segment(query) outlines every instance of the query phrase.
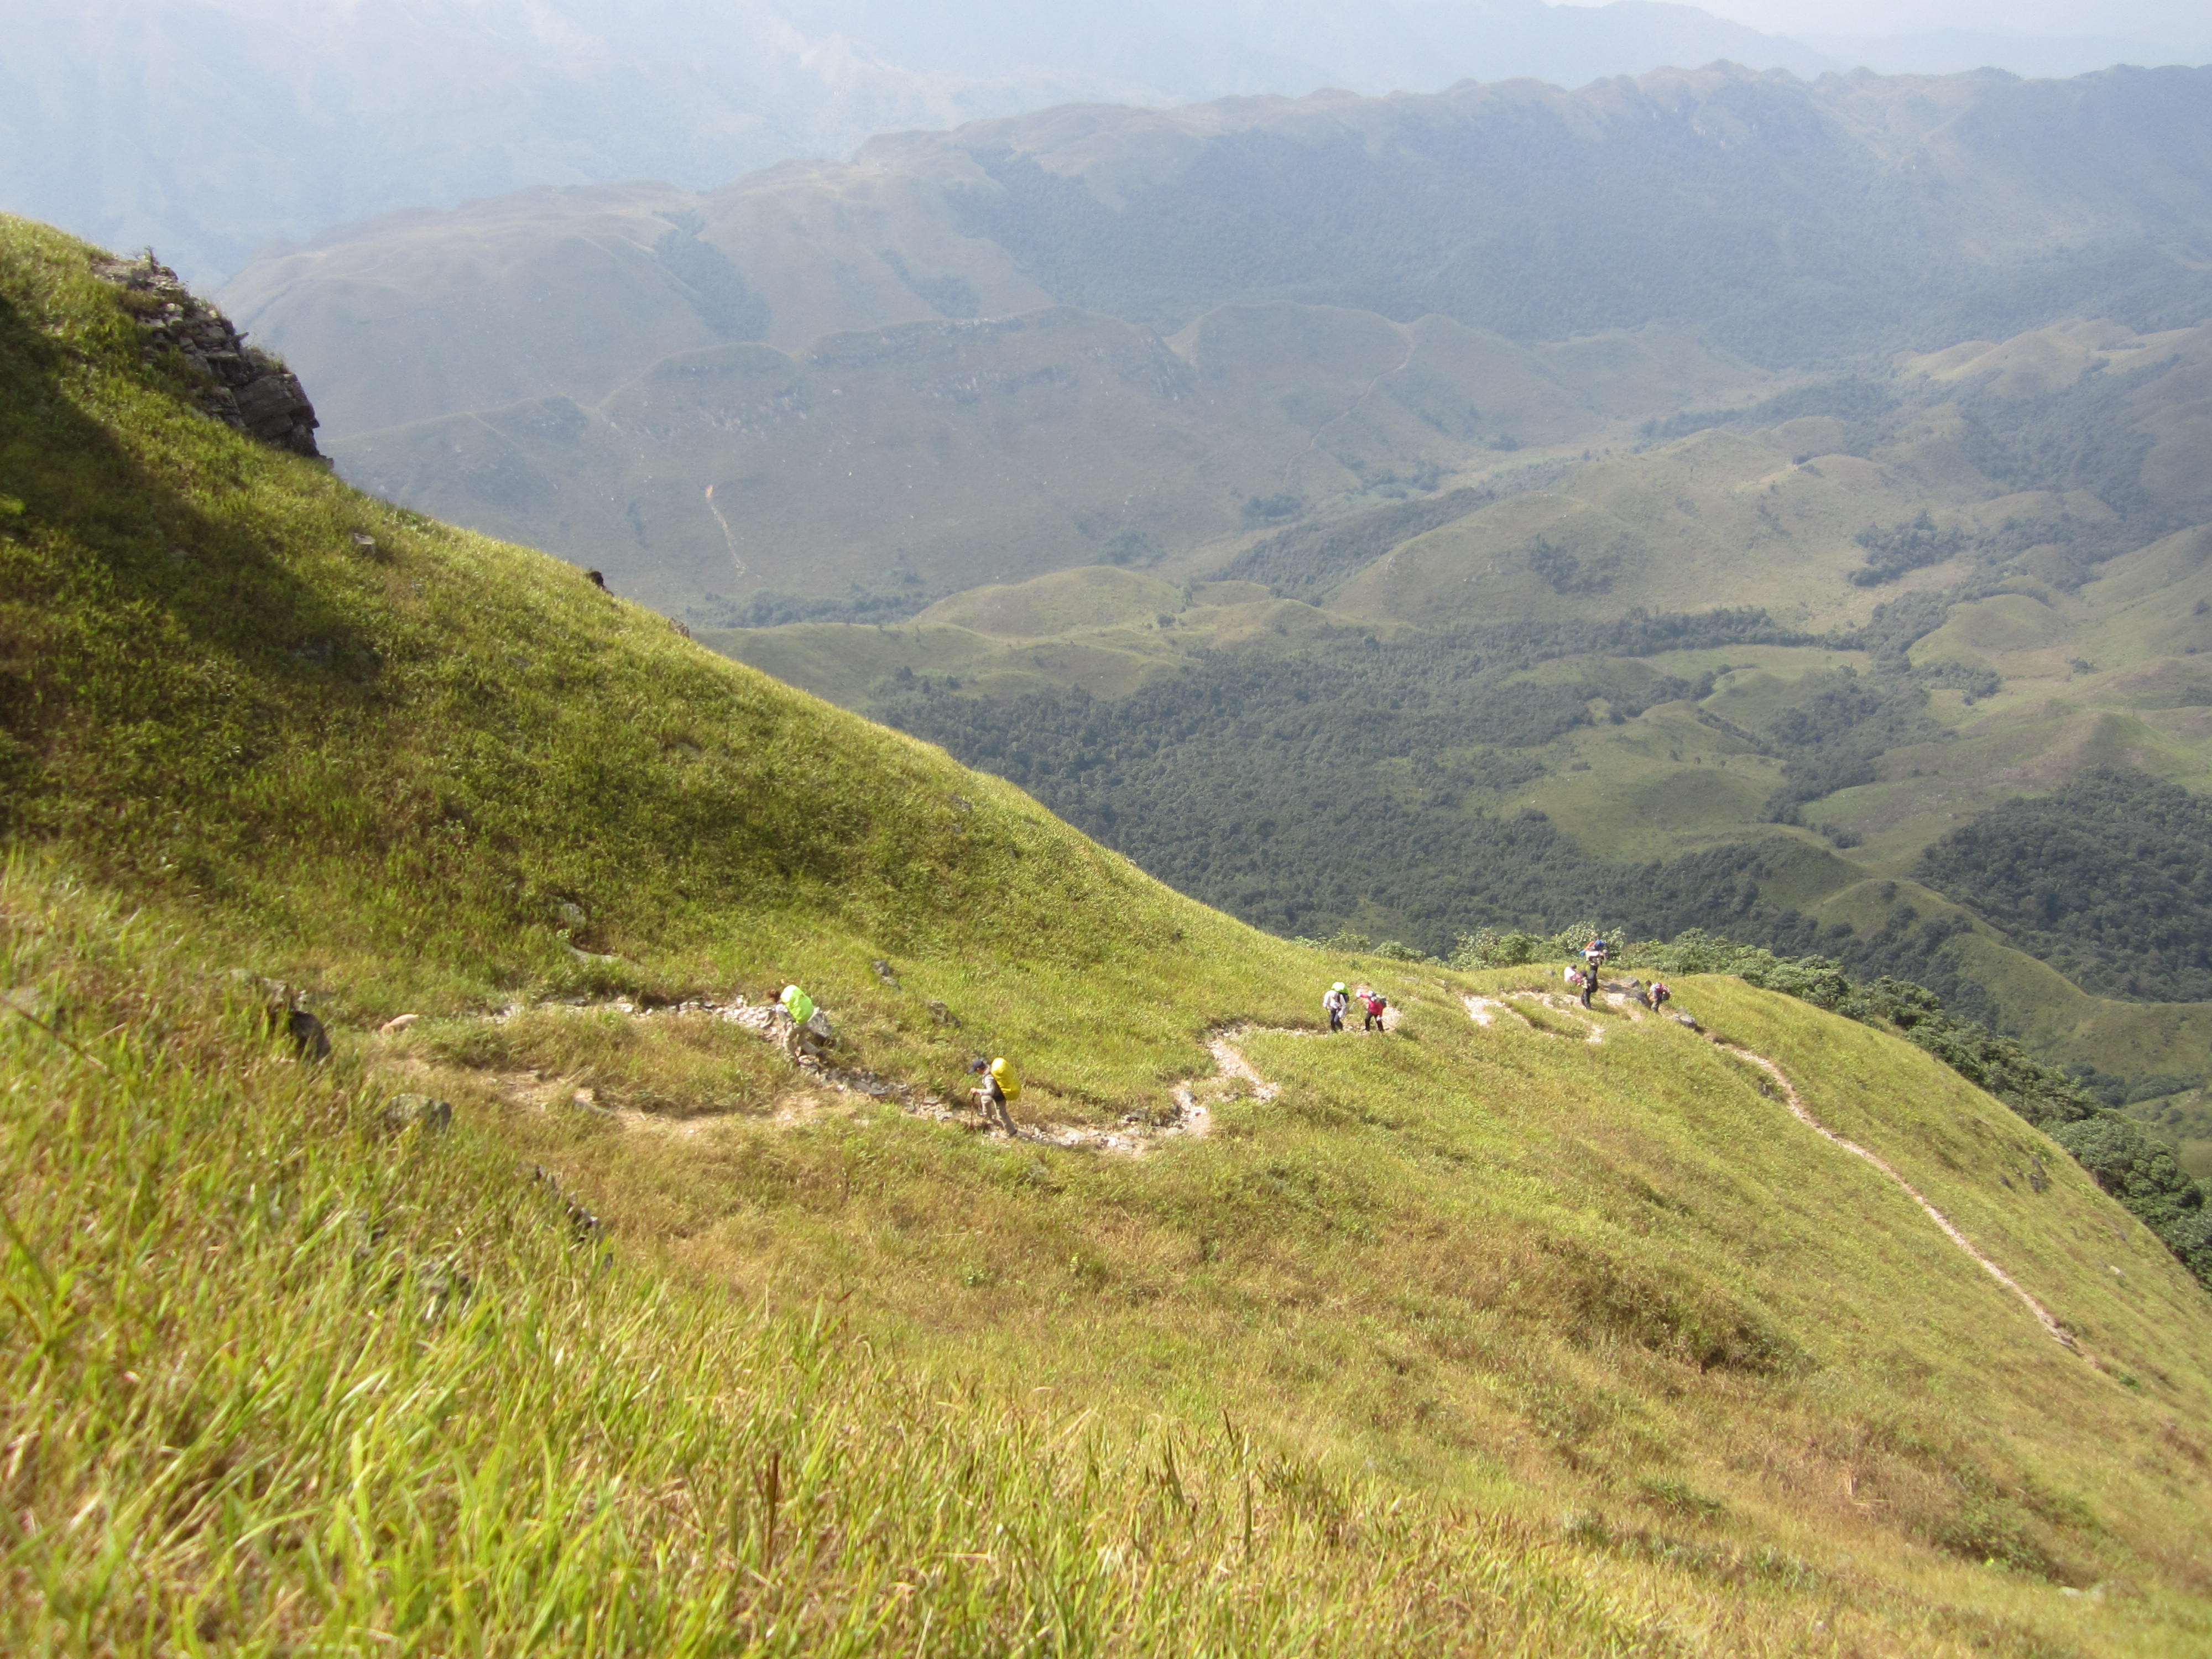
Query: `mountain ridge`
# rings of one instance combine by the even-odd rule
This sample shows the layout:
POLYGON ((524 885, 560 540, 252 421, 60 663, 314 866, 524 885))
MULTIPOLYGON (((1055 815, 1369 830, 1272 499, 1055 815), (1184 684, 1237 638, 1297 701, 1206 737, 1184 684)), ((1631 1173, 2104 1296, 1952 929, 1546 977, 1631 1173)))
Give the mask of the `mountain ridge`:
POLYGON ((258 247, 425 200, 441 205, 521 186, 667 177, 696 188, 796 155, 845 155, 872 134, 1087 99, 1165 103, 1260 90, 1303 91, 1350 76, 1373 94, 1478 73, 1536 73, 1578 81, 1674 59, 1736 57, 1817 67, 1817 53, 1694 11, 1630 4, 1563 12, 1533 0, 1487 0, 1479 8, 1379 3, 1358 8, 1136 4, 1102 27, 1089 16, 1012 3, 889 6, 866 0, 652 0, 616 7, 604 0, 445 0, 304 13, 264 0, 101 0, 99 4, 21 17, 0 76, 0 204, 54 218, 112 245, 147 245, 204 286, 234 272, 258 247))
MULTIPOLYGON (((1833 76, 1816 84, 1719 70, 1608 83, 1571 95, 1530 84, 1419 99, 1270 100, 1182 112, 1074 110, 887 143, 864 167, 788 168, 704 198, 647 190, 519 198, 379 229, 256 267, 225 297, 314 385, 336 453, 381 490, 612 568, 672 611, 709 592, 747 601, 746 578, 704 579, 730 546, 702 504, 659 501, 672 472, 697 497, 746 473, 751 437, 712 410, 669 441, 592 442, 605 456, 531 454, 490 431, 547 397, 592 409, 673 357, 764 335, 788 356, 864 340, 1072 306, 1173 340, 1269 304, 1372 319, 1370 332, 1455 325, 1480 341, 1431 364, 1376 362, 1373 414, 1398 398, 1421 428, 1364 433, 1330 422, 1361 399, 1357 387, 1308 416, 1320 387, 1253 393, 1208 445, 1288 419, 1332 462, 1315 479, 1265 483, 1244 463, 1195 495, 1188 473, 1147 497, 1142 476, 1101 482, 1105 499, 1130 498, 1123 529, 1176 556, 1238 529, 1239 497, 1322 513, 1439 468, 1468 483, 1516 444, 1571 455, 1630 434, 1545 411, 1547 364, 1618 351, 1627 379, 1610 399, 1583 369, 1577 398, 1631 424, 1813 373, 1874 372, 1893 349, 1931 352, 2088 314, 2151 335, 2212 315, 2212 282, 2161 245, 2203 216, 2212 186, 2190 170, 2199 71, 2115 73, 2045 86, 1974 76, 1925 83, 1833 76), (2007 154, 2026 132, 2032 146, 2075 149, 2070 189, 2033 191, 2007 154), (541 504, 522 517, 490 495, 534 473, 541 504), (1335 236, 1332 214, 1382 213, 1359 237, 1335 236), (556 503, 568 475, 599 474, 571 509, 556 503), (1770 232, 1776 216, 1795 222, 1785 256, 1770 232), (1511 247, 1559 244, 1534 266, 1511 247), (2051 231, 2077 208, 2091 230, 2051 231), (1498 295, 1550 295, 1535 312, 1498 295), (1966 190, 1979 211, 1942 205, 1966 190)), ((804 524, 760 526, 800 556, 770 587, 816 596, 884 578, 907 540, 904 477, 861 481, 834 498, 872 521, 848 549, 806 550, 804 524)), ((951 495, 1019 495, 1115 447, 1085 438, 1072 403, 1056 460, 1012 459, 967 430, 958 400, 910 411, 906 442, 941 446, 951 495)), ((807 465, 848 443, 869 453, 882 436, 817 407, 832 428, 807 465)), ((1050 559, 1073 563, 1099 538, 1060 529, 1050 559)), ((984 385, 1037 366, 991 362, 977 344, 984 385)), ((957 580, 1003 580, 1036 568, 1002 562, 957 580)))

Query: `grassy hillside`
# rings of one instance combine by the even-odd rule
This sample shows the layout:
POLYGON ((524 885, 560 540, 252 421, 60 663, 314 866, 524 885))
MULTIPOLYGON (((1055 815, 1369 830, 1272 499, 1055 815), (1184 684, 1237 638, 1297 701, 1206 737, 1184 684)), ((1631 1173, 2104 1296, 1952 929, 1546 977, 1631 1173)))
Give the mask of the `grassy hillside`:
POLYGON ((5 1310, 0 1316, 8 1643, 30 1650, 775 1651, 948 1651, 2154 1653, 2204 1640, 2212 1568, 2198 1541, 2212 1487, 2212 1307, 2154 1240, 2033 1130, 1899 1039, 1728 981, 1685 981, 1679 996, 1735 1047, 1609 1004, 1588 1020, 1537 995, 1550 969, 1469 976, 1293 947, 1176 896, 998 782, 708 653, 551 561, 397 513, 193 414, 77 244, 10 220, 0 259, 0 524, 10 849, 0 882, 5 1310), (840 1033, 825 1066, 797 1069, 739 1016, 789 976, 815 990, 840 1033), (982 1047, 1024 1072, 1017 1139, 940 1106, 982 1047), (1335 975, 1370 977, 1399 1007, 1389 1034, 1317 1038, 1312 1004, 1335 975), (317 1066, 270 1026, 265 978, 305 988, 334 1043, 317 1066), (1902 1178, 2065 1328, 2066 1346, 1904 1192, 1902 1178), (1797 1121, 1754 1052, 1887 1173, 1797 1121))

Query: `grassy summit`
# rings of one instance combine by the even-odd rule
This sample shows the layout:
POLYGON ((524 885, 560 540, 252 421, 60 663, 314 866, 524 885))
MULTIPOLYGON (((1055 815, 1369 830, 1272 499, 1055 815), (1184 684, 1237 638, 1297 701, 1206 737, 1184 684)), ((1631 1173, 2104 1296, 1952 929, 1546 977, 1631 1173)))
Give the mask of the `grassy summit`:
POLYGON ((1725 1046, 1624 1006, 1549 1006, 1536 969, 1473 976, 1305 952, 1175 896, 997 781, 706 652, 556 562, 396 512, 193 413, 80 244, 0 221, 0 684, 9 850, 0 879, 0 1541, 3 1645, 21 1651, 2075 1653, 2177 1652, 2212 1638, 2203 1532, 2212 1455, 2212 1309, 2163 1249, 2033 1130, 1906 1043, 1724 979, 1678 988, 1725 1046), (831 1075, 798 1069, 724 1010, 801 980, 839 1025, 831 1075), (991 1137, 932 1109, 978 1048, 1017 1059, 1025 1138, 991 1137), (300 1061, 239 969, 307 988, 335 1042, 326 1064, 300 1061), (1398 1004, 1388 1036, 1316 1036, 1319 990, 1360 974, 1398 1004), (2066 1328, 2069 1347, 1926 1214, 1905 1182, 2066 1328), (1885 1171, 1801 1123, 1759 1054, 1885 1171), (453 1102, 445 1133, 387 1110, 400 1093, 453 1102))

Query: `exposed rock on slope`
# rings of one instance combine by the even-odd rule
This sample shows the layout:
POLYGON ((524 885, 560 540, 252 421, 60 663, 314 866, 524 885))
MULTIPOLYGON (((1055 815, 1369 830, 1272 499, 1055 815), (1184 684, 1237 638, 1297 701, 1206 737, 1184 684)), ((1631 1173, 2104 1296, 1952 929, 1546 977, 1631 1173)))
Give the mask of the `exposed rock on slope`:
POLYGON ((220 310, 191 295, 173 270, 155 262, 150 251, 136 260, 105 261, 97 272, 130 295, 128 307, 143 331, 144 356, 151 363, 173 350, 203 379, 196 400, 204 412, 262 441, 308 457, 319 456, 313 434, 319 422, 300 380, 277 358, 245 343, 245 337, 220 310))

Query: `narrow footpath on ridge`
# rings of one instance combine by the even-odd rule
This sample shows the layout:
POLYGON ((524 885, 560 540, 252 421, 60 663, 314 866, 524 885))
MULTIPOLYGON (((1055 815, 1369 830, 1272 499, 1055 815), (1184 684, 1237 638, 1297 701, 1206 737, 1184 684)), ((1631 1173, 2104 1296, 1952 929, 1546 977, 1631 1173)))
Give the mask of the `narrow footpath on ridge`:
POLYGON ((1352 415, 1372 397, 1383 380, 1402 373, 1409 367, 1417 347, 1409 330, 1401 362, 1392 368, 1377 373, 1347 405, 1315 428, 1305 448, 1285 463, 1279 476, 1287 480, 1294 470, 1319 449, 1322 435, 1332 426, 1352 415))
MULTIPOLYGON (((1767 1073, 1778 1086, 1784 1103, 1796 1120, 1828 1141, 1867 1163, 1915 1203, 1956 1247, 2024 1304, 2048 1334, 2071 1352, 2083 1352, 2076 1340, 2057 1318, 1997 1263, 1978 1249, 1948 1216, 1877 1153, 1826 1126, 1812 1113, 1784 1070, 1771 1058, 1704 1029, 1686 1014, 1673 1017, 1705 1041, 1767 1073)), ((1488 1027, 1516 1002, 1532 1003, 1589 1023, 1587 1042, 1594 1045, 1603 1042, 1606 1029, 1573 999, 1544 991, 1515 991, 1495 999, 1469 994, 1463 1002, 1476 1025, 1488 1027)), ((1607 1004, 1635 1022, 1647 1018, 1644 1006, 1629 994, 1608 988, 1603 994, 1607 1004)), ((1538 1030, 1548 1029, 1528 1021, 1538 1030)))
MULTIPOLYGON (((1014 1135, 984 1121, 969 1102, 814 1056, 794 1063, 794 1072, 817 1087, 838 1096, 895 1104, 909 1115, 953 1123, 990 1138, 1136 1155, 1164 1139, 1206 1137, 1212 1131, 1213 1107, 1243 1093, 1265 1103, 1280 1092, 1243 1055, 1240 1045, 1252 1035, 1310 1038, 1324 1034, 1316 1030, 1247 1024, 1212 1029, 1203 1040, 1216 1068, 1212 1076, 1176 1082, 1162 1109, 1131 1112, 1110 1126, 1032 1120, 1018 1123, 1014 1135)), ((514 1006, 490 1017, 497 1024, 525 1012, 592 1014, 617 1013, 640 1021, 702 1014, 739 1026, 764 1041, 776 1042, 787 1029, 787 1018, 774 1003, 751 1003, 741 998, 728 1004, 702 999, 665 1007, 641 1006, 624 998, 605 1002, 551 1002, 514 1006)), ((517 1103, 542 1108, 561 1100, 618 1121, 628 1129, 688 1137, 716 1119, 712 1113, 676 1120, 646 1111, 599 1105, 592 1091, 575 1089, 568 1080, 520 1073, 495 1079, 517 1103)), ((821 1116, 821 1103, 793 1100, 766 1120, 789 1127, 821 1116)), ((1384 1030, 1395 1030, 1401 1015, 1394 1006, 1384 1016, 1384 1030)))

